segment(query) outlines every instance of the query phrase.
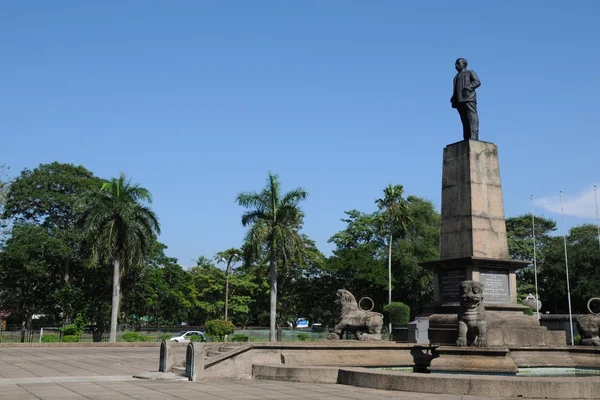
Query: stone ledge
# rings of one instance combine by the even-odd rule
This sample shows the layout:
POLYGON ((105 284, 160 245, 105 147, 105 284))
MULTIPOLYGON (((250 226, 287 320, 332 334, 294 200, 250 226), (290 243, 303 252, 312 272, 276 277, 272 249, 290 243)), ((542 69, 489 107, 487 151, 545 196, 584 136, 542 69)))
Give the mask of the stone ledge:
POLYGON ((335 367, 311 366, 310 367, 302 366, 270 365, 263 365, 253 364, 253 374, 254 378, 259 379, 309 383, 317 383, 334 384, 338 382, 338 378, 339 368, 335 367))
POLYGON ((511 398, 583 399, 600 399, 600 377, 566 377, 562 378, 550 377, 528 377, 494 376, 438 373, 434 374, 407 373, 394 371, 374 370, 363 368, 350 368, 298 366, 287 366, 275 364, 253 364, 254 378, 294 382, 315 383, 336 383, 368 388, 436 394, 445 394, 461 396, 477 396, 511 398))
POLYGON ((531 377, 490 376, 461 374, 426 374, 406 373, 390 371, 372 371, 360 368, 342 368, 339 372, 338 383, 360 387, 437 394, 447 394, 461 396, 477 396, 511 398, 581 399, 595 399, 600 398, 600 377, 535 378, 531 377))
POLYGON ((522 261, 507 259, 502 259, 479 257, 461 257, 457 258, 450 258, 428 261, 419 263, 419 265, 425 268, 441 268, 439 269, 474 266, 501 268, 511 268, 520 269, 532 264, 528 261, 522 261))
POLYGON ((434 356, 428 369, 431 373, 456 372, 473 372, 491 374, 517 375, 518 369, 513 359, 509 357, 509 350, 506 348, 488 348, 466 347, 451 347, 441 346, 434 350, 434 356))

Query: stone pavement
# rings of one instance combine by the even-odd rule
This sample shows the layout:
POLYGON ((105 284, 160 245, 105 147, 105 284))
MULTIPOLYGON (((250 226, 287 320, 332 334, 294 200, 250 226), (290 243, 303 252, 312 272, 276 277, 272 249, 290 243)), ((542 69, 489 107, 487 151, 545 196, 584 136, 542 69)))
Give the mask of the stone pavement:
POLYGON ((87 399, 94 400, 128 400, 132 399, 149 400, 201 399, 238 400, 314 399, 331 400, 353 399, 368 400, 403 399, 477 400, 482 397, 438 395, 379 390, 332 384, 315 384, 254 380, 209 380, 200 382, 139 380, 131 377, 135 373, 157 370, 158 348, 137 348, 51 347, 19 348, 1 347, 0 352, 0 399, 21 400, 87 399))

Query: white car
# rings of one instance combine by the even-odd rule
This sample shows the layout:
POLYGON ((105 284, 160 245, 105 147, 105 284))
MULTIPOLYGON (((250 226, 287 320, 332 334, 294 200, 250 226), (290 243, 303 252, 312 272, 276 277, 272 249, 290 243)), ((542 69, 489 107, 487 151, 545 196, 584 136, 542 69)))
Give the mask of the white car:
POLYGON ((201 338, 200 342, 206 342, 207 340, 204 333, 200 331, 184 331, 186 332, 181 332, 180 334, 169 339, 169 340, 182 343, 189 343, 190 341, 190 337, 193 336, 200 336, 201 338))

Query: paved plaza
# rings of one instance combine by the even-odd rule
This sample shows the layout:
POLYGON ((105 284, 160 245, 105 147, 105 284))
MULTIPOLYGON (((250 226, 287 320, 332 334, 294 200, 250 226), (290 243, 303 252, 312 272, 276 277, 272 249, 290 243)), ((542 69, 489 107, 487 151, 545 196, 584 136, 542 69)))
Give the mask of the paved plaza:
POLYGON ((0 351, 0 399, 20 400, 81 399, 106 400, 145 399, 152 400, 199 399, 215 400, 308 399, 338 400, 345 399, 375 400, 384 399, 415 399, 466 400, 485 399, 480 397, 424 394, 359 388, 345 385, 300 383, 254 380, 208 380, 200 382, 174 381, 155 381, 135 379, 132 374, 157 370, 159 347, 131 347, 115 348, 83 347, 79 348, 53 347, 2 347, 0 351))

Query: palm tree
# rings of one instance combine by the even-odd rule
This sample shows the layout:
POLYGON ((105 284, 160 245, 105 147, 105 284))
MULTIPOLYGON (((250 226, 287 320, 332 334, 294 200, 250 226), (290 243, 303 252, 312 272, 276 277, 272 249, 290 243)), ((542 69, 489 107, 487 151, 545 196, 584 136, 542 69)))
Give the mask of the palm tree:
POLYGON ((249 226, 245 239, 245 248, 248 252, 249 261, 257 260, 260 256, 261 250, 266 249, 268 254, 270 275, 270 342, 276 341, 276 313, 277 291, 277 261, 281 260, 285 263, 287 259, 303 250, 303 241, 298 232, 302 224, 303 214, 298 205, 300 201, 306 199, 308 193, 300 187, 282 195, 278 176, 269 171, 266 186, 259 192, 241 192, 236 199, 239 205, 249 209, 243 213, 241 220, 243 226, 249 226))
POLYGON ((242 260, 242 253, 239 249, 235 248, 230 248, 216 254, 215 259, 219 262, 226 262, 226 279, 225 302, 225 309, 224 318, 227 322, 228 318, 228 311, 229 289, 229 277, 231 273, 233 265, 238 262, 242 260))
MULTIPOLYGON (((406 231, 407 225, 410 221, 409 208, 403 196, 403 185, 393 185, 389 184, 384 190, 384 198, 375 201, 380 211, 383 211, 384 219, 383 225, 388 237, 388 303, 392 303, 391 284, 392 243, 394 229, 400 228, 402 231, 406 231)), ((391 336, 391 321, 388 327, 391 336)))
POLYGON ((113 271, 113 289, 109 342, 115 342, 118 317, 121 296, 120 283, 121 275, 124 269, 138 266, 148 255, 156 239, 156 235, 160 233, 160 227, 156 214, 145 204, 153 202, 150 192, 137 184, 132 184, 122 172, 119 177, 104 183, 99 191, 90 192, 83 196, 80 201, 81 206, 85 207, 82 218, 85 236, 90 245, 94 258, 101 263, 106 262, 112 263, 113 271))

